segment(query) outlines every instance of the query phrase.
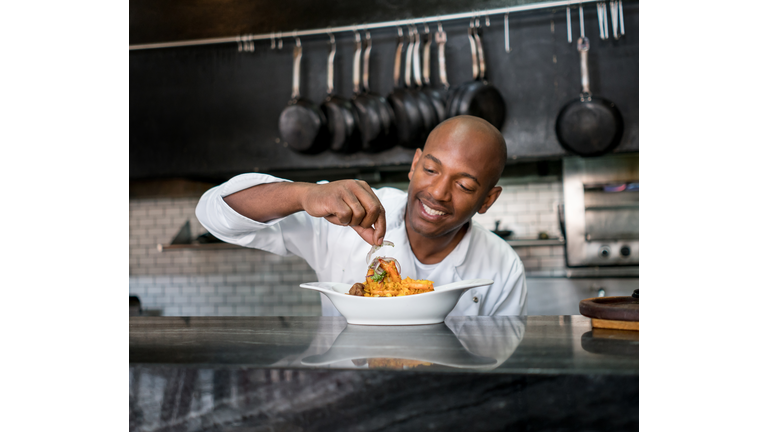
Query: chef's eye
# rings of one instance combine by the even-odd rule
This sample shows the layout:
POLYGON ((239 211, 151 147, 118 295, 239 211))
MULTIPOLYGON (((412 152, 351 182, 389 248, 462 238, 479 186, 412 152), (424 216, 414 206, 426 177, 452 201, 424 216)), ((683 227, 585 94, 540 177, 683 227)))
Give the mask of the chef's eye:
POLYGON ((472 189, 471 189, 467 187, 463 184, 462 183, 458 183, 459 187, 463 190, 467 192, 472 192, 472 189))
POLYGON ((424 168, 425 172, 426 172, 430 174, 435 174, 436 172, 436 171, 429 168, 424 168))

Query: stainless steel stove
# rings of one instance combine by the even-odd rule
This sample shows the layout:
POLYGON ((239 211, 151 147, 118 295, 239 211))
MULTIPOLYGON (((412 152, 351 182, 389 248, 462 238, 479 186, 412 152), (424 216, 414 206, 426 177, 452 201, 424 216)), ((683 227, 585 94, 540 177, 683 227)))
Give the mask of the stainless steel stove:
POLYGON ((615 275, 636 273, 639 268, 639 156, 635 153, 604 156, 596 158, 569 157, 563 160, 564 209, 560 214, 566 237, 566 262, 572 275, 578 274, 581 267, 582 273, 596 274, 596 267, 608 269, 615 275))

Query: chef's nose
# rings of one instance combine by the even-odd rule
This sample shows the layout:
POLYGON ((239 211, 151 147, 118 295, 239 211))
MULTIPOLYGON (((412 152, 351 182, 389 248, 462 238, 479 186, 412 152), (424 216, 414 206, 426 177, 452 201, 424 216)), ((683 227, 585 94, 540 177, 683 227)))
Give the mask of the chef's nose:
POLYGON ((438 178, 433 184, 430 192, 434 199, 441 201, 450 201, 450 179, 444 175, 442 178, 438 178))

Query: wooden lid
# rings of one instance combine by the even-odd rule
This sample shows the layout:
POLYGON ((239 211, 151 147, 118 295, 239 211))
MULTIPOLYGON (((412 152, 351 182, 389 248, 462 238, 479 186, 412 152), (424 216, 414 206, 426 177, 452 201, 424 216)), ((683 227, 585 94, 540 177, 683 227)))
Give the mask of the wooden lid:
POLYGON ((639 299, 628 296, 618 296, 616 297, 601 297, 585 299, 580 302, 579 306, 579 310, 582 315, 589 317, 607 320, 630 321, 639 321, 639 299))

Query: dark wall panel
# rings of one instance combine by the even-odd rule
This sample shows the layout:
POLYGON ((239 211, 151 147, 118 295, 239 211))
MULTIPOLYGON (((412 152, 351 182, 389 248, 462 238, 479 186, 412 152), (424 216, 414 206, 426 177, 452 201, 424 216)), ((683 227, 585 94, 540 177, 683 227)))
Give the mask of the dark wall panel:
MULTIPOLYGON (((312 156, 295 154, 278 141, 277 118, 291 95, 292 38, 285 38, 283 50, 271 50, 268 42, 256 42, 254 53, 237 53, 236 44, 130 51, 130 175, 132 179, 168 177, 219 178, 251 170, 272 171, 292 169, 362 167, 409 164, 414 150, 395 148, 376 155, 362 154, 343 156, 328 152, 312 156)), ((507 104, 507 116, 502 132, 507 140, 510 161, 555 158, 565 155, 554 134, 554 124, 559 108, 578 95, 580 90, 578 54, 575 43, 578 32, 578 9, 572 10, 574 44, 567 43, 565 9, 510 14, 511 53, 505 53, 503 15, 491 16, 491 27, 483 29, 489 80, 499 88, 507 104)), ((624 2, 626 35, 618 40, 599 40, 594 4, 585 7, 585 28, 591 42, 590 69, 593 93, 615 101, 625 118, 625 132, 618 152, 638 151, 639 75, 638 4, 633 2, 624 2)), ((318 103, 325 94, 327 38, 308 37, 301 40, 304 47, 302 93, 318 103)), ((392 29, 372 30, 373 41, 371 86, 374 91, 386 95, 393 89, 392 68, 396 31, 392 29)), ((443 23, 448 35, 447 56, 450 84, 457 85, 472 78, 465 21, 443 23)), ((353 42, 351 33, 337 34, 336 89, 347 98, 352 95, 351 70, 353 42)), ((433 53, 433 79, 437 79, 437 49, 433 53)), ((131 23, 134 43, 134 7, 132 2, 131 23)), ((195 37, 224 36, 232 33, 199 35, 195 37)), ((162 41, 153 39, 144 36, 140 42, 162 41)))

